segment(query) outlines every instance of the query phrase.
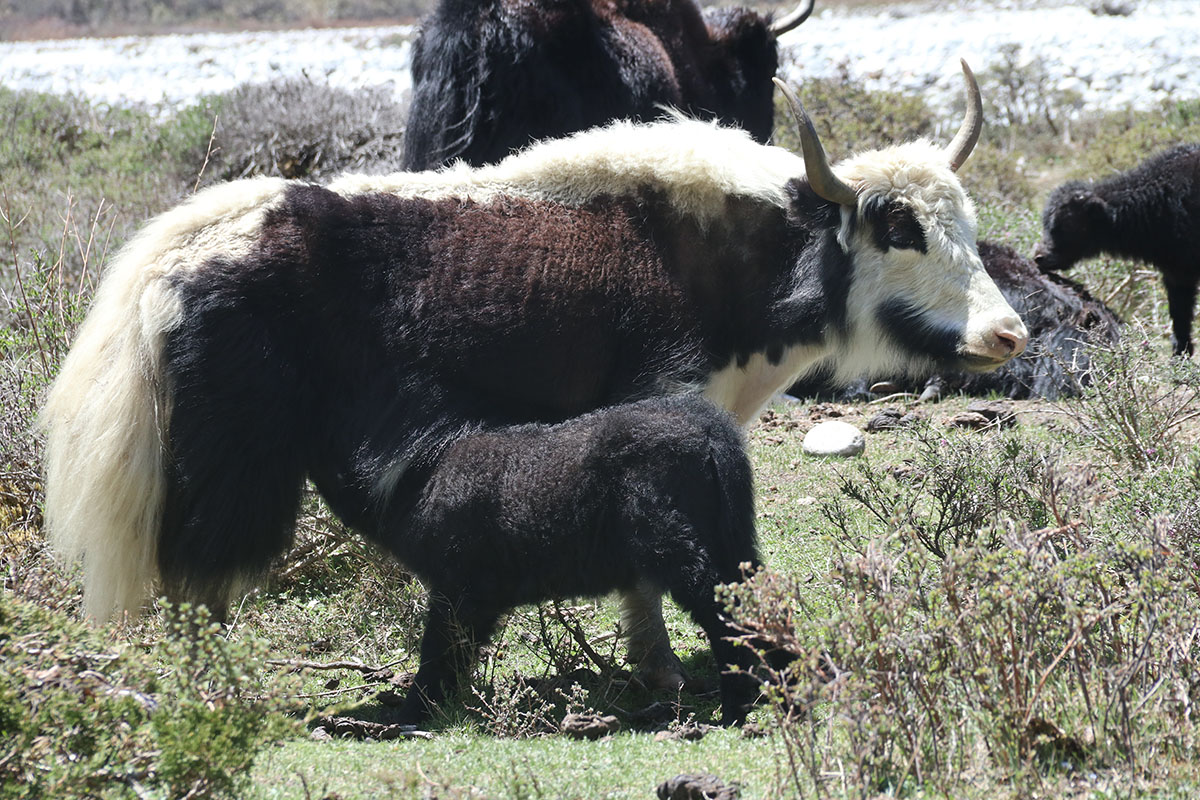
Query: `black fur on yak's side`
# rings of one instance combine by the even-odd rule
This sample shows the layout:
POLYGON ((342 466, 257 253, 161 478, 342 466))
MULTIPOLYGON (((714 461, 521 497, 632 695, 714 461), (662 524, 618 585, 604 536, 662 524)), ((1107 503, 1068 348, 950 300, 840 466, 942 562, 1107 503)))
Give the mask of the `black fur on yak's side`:
MULTIPOLYGON (((790 232, 806 241, 798 264, 789 264, 779 246, 786 225, 781 211, 763 212, 759 237, 731 256, 711 231, 659 226, 645 220, 648 207, 607 199, 569 212, 513 199, 497 206, 370 194, 345 198, 319 187, 296 185, 265 219, 260 244, 241 260, 216 259, 174 280, 183 314, 164 342, 171 410, 169 481, 156 559, 171 595, 205 601, 218 615, 234 583, 261 573, 290 545, 302 481, 307 474, 341 520, 372 537, 383 536, 380 498, 421 485, 425 466, 467 427, 530 421, 560 421, 596 408, 661 392, 664 381, 685 385, 729 360, 743 364, 751 352, 777 353, 798 341, 813 341, 844 326, 850 266, 825 229, 827 213, 792 220, 790 232), (650 238, 684 242, 688 275, 671 262, 672 280, 646 242, 650 238), (710 261, 725 257, 751 264, 730 283, 710 261), (570 268, 585 242, 596 269, 585 275, 570 268), (568 221, 574 237, 564 241, 561 232, 568 221)), ((800 187, 795 199, 818 202, 800 187)))
POLYGON ((421 649, 421 666, 400 717, 417 722, 456 687, 479 646, 488 640, 500 615, 518 605, 576 596, 596 596, 646 583, 669 593, 705 632, 721 670, 722 722, 740 723, 754 697, 754 683, 747 676, 751 652, 728 641, 735 633, 723 617, 716 586, 742 580, 744 564, 756 566, 752 476, 741 433, 731 416, 696 395, 684 395, 610 407, 557 424, 528 425, 473 432, 451 442, 427 468, 424 485, 396 493, 383 512, 379 538, 430 590, 428 618, 421 649), (743 668, 737 675, 724 672, 731 663, 743 668))
POLYGON ((1146 262, 1160 271, 1167 294, 1174 354, 1193 354, 1191 335, 1197 290, 1200 279, 1200 144, 1185 144, 1155 155, 1130 170, 1093 183, 1072 181, 1052 191, 1043 214, 1043 239, 1034 258, 1043 271, 1067 270, 1079 261, 1105 253, 1146 262))
POLYGON ((778 66, 777 42, 768 17, 741 7, 702 12, 695 0, 635 0, 617 5, 605 0, 443 0, 422 23, 412 53, 413 98, 404 142, 403 167, 410 170, 432 169, 460 159, 475 166, 495 162, 536 140, 559 137, 618 119, 652 120, 670 106, 700 119, 719 119, 747 130, 762 143, 772 134, 774 115, 772 79, 778 66))

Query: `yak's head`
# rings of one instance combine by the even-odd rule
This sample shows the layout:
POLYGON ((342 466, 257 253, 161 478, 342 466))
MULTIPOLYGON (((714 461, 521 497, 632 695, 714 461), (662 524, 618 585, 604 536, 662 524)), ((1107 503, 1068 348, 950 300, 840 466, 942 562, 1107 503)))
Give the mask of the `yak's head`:
POLYGON ((800 0, 799 6, 779 19, 742 6, 705 7, 703 14, 709 41, 703 80, 707 89, 713 93, 711 109, 693 108, 687 109, 696 116, 707 117, 707 111, 748 131, 756 141, 766 144, 774 128, 774 101, 772 80, 778 69, 778 38, 802 24, 812 13, 815 0, 800 0))
POLYGON ((1098 254, 1098 234, 1109 222, 1109 210, 1104 200, 1098 196, 1090 185, 1077 180, 1060 186, 1051 193, 1043 214, 1043 236, 1035 251, 1035 263, 1044 272, 1068 269, 1080 260, 1098 254))
POLYGON ((955 173, 973 149, 982 128, 982 106, 977 83, 964 61, 969 100, 966 117, 954 141, 944 150, 922 141, 869 152, 831 167, 808 117, 792 93, 778 80, 799 124, 808 188, 835 214, 838 242, 852 271, 847 296, 843 355, 835 361, 838 375, 885 374, 900 368, 915 372, 948 367, 982 371, 997 368, 1024 351, 1028 338, 1027 329, 985 270, 977 250, 977 227, 974 208, 955 173))

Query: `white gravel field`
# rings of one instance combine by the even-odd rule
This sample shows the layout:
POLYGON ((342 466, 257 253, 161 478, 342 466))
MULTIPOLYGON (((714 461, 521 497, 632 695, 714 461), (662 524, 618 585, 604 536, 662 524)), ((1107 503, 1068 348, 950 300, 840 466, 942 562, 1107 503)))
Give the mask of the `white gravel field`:
MULTIPOLYGON (((843 68, 873 87, 924 93, 936 107, 962 92, 957 59, 964 56, 979 73, 1002 60, 1005 49, 1017 45, 1021 63, 1037 62, 1047 73, 1050 87, 1079 93, 1083 109, 1150 108, 1162 100, 1200 97, 1200 0, 1123 0, 1134 9, 1128 16, 1097 15, 1088 10, 1092 3, 1055 0, 972 0, 904 3, 854 10, 820 7, 803 26, 783 38, 784 75, 793 79, 837 74, 843 68)), ((296 30, 279 32, 212 33, 0 43, 0 82, 10 87, 81 94, 103 103, 148 105, 168 114, 205 93, 226 91, 244 83, 305 74, 339 87, 388 86, 399 94, 408 90, 409 26, 296 30)))

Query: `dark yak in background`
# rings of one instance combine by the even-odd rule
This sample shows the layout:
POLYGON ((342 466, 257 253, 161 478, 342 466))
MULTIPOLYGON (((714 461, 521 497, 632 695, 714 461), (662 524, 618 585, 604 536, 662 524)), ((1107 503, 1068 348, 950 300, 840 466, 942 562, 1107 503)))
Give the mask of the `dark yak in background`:
POLYGON ((1043 239, 1034 258, 1043 271, 1067 270, 1079 261, 1105 253, 1146 262, 1161 271, 1172 324, 1172 351, 1178 355, 1194 353, 1191 334, 1197 288, 1200 279, 1200 144, 1185 144, 1151 157, 1133 169, 1097 182, 1072 181, 1059 187, 1050 195, 1043 216, 1043 239))
POLYGON ((433 169, 461 158, 473 166, 494 162, 535 140, 558 137, 617 119, 649 120, 661 116, 665 105, 700 119, 719 119, 749 131, 761 143, 773 132, 773 79, 778 65, 777 36, 800 25, 812 11, 814 0, 804 0, 798 9, 779 21, 742 7, 701 10, 695 0, 443 0, 422 24, 412 54, 413 95, 402 164, 408 170, 433 169))

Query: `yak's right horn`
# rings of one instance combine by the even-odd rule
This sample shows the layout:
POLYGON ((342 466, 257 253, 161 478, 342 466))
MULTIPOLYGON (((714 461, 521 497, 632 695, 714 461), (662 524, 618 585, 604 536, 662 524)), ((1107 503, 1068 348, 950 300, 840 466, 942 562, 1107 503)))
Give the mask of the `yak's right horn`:
POLYGON ((834 174, 810 118, 799 101, 782 80, 773 77, 774 83, 779 87, 788 103, 796 120, 802 147, 807 179, 814 192, 823 199, 842 205, 857 206, 857 193, 853 187, 843 181, 834 174))
POLYGON ((782 18, 772 22, 769 27, 770 33, 777 37, 794 29, 804 22, 811 14, 815 5, 815 0, 807 0, 790 13, 782 18))

